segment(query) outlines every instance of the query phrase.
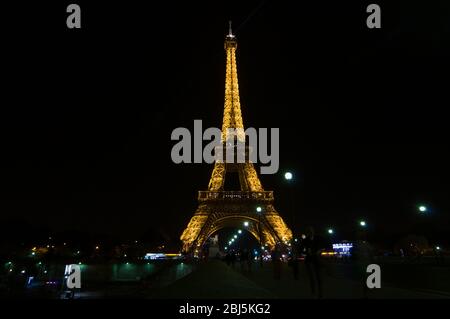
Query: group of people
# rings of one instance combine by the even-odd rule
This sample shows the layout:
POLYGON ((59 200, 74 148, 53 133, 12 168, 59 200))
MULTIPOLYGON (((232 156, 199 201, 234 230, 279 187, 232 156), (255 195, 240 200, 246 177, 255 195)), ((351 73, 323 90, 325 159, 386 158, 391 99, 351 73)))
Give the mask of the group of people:
MULTIPOLYGON (((306 232, 299 241, 294 242, 290 250, 290 254, 284 253, 282 245, 277 244, 271 252, 271 260, 274 279, 279 281, 281 278, 283 261, 288 255, 288 264, 292 270, 294 280, 299 280, 300 264, 300 260, 304 259, 304 267, 309 283, 312 295, 322 299, 323 293, 320 256, 320 246, 313 227, 309 227, 306 232)), ((354 244, 352 252, 352 258, 355 268, 356 279, 362 283, 364 297, 367 297, 366 272, 367 265, 373 262, 373 252, 371 246, 365 239, 364 234, 357 234, 357 239, 354 244)), ((234 266, 236 261, 239 260, 242 271, 251 271, 252 257, 247 249, 235 251, 229 251, 225 258, 228 265, 234 266)))
POLYGON ((225 257, 225 262, 226 260, 227 265, 234 267, 237 260, 239 260, 241 268, 241 269, 244 273, 245 271, 250 273, 251 272, 252 264, 252 257, 250 252, 246 249, 241 249, 243 250, 238 250, 236 251, 232 250, 227 253, 225 257))
MULTIPOLYGON (((313 227, 309 227, 305 235, 297 242, 292 247, 291 254, 288 262, 293 272, 293 276, 295 280, 299 280, 299 260, 302 255, 304 258, 304 262, 311 289, 311 293, 318 296, 318 298, 322 298, 322 283, 319 259, 319 248, 313 227)), ((272 259, 274 271, 274 279, 281 279, 281 259, 279 255, 280 248, 278 245, 272 254, 272 259)))

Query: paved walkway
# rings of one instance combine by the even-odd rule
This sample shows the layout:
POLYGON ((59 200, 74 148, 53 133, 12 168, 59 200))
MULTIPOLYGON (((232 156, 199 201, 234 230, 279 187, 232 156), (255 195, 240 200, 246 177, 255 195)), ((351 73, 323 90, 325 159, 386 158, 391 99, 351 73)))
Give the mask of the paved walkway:
POLYGON ((275 298, 277 297, 266 289, 261 287, 238 272, 232 269, 221 261, 216 260, 212 260, 200 265, 195 271, 185 277, 170 285, 161 289, 150 297, 154 298, 187 299, 189 298, 200 299, 221 299, 244 298, 275 298))
MULTIPOLYGON (((266 262, 262 268, 254 262, 251 272, 243 271, 238 263, 233 268, 218 260, 212 260, 198 266, 197 270, 176 282, 153 293, 148 297, 153 298, 200 299, 228 299, 251 298, 270 299, 274 298, 301 299, 309 299, 318 297, 311 294, 309 284, 304 265, 300 265, 299 280, 294 280, 291 269, 285 263, 283 266, 281 280, 273 279, 272 265, 266 262)), ((362 286, 357 282, 350 280, 322 274, 323 284, 323 299, 359 299, 363 297, 362 286)), ((393 287, 382 283, 382 288, 371 290, 368 295, 368 299, 425 299, 450 298, 450 295, 437 292, 412 290, 393 287)))
MULTIPOLYGON (((291 268, 284 263, 282 269, 282 275, 280 280, 274 280, 272 265, 268 263, 261 266, 254 264, 251 273, 243 272, 247 278, 272 292, 277 298, 298 299, 318 298, 311 293, 309 282, 304 264, 300 264, 299 269, 299 279, 295 281, 291 268)), ((327 299, 359 299, 363 298, 363 286, 359 282, 341 277, 331 276, 326 273, 323 269, 321 272, 323 292, 322 298, 327 299)), ((367 299, 425 299, 450 298, 450 294, 445 294, 438 292, 424 291, 404 289, 391 286, 382 280, 382 288, 368 291, 367 299)), ((241 271, 239 267, 235 269, 241 271)))

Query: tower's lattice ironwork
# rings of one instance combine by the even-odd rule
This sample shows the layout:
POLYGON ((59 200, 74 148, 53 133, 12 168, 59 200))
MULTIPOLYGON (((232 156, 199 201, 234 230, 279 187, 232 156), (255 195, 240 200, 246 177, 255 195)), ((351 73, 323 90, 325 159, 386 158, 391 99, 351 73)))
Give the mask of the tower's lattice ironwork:
MULTIPOLYGON (((197 209, 180 238, 183 243, 183 251, 190 252, 200 249, 208 238, 217 231, 226 227, 245 227, 259 242, 272 248, 278 243, 284 244, 292 239, 292 233, 273 206, 274 197, 273 192, 264 190, 256 172, 254 165, 249 159, 249 148, 245 147, 245 161, 241 163, 231 163, 224 160, 216 160, 207 191, 199 191, 198 198, 199 205, 197 209), (226 173, 236 172, 239 176, 240 190, 236 191, 228 191, 224 189, 226 173), (256 212, 256 207, 261 207, 261 213, 256 212)), ((235 37, 232 33, 230 24, 230 30, 225 39, 226 66, 225 98, 221 140, 224 154, 230 146, 236 148, 236 141, 245 143, 245 135, 240 102, 236 57, 237 42, 235 37), (229 129, 234 130, 235 134, 230 136, 229 129)))

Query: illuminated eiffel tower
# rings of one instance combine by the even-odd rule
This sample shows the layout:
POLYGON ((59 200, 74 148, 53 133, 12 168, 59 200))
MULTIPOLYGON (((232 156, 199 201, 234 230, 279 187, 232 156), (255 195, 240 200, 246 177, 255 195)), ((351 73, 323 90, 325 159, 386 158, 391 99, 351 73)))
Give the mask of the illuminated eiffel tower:
MULTIPOLYGON (((198 252, 209 237, 221 229, 227 227, 247 229, 261 244, 266 245, 271 249, 278 243, 285 244, 292 239, 292 233, 273 206, 274 197, 272 191, 264 191, 253 164, 248 158, 249 150, 247 146, 245 150, 246 155, 244 163, 229 162, 216 160, 207 191, 199 191, 198 198, 199 206, 180 238, 183 243, 183 251, 193 253, 198 252), (239 177, 240 191, 224 191, 225 178, 227 173, 237 173, 239 177)), ((223 152, 225 153, 230 144, 228 129, 235 129, 236 134, 230 138, 245 143, 245 134, 241 111, 236 60, 237 38, 232 34, 231 21, 229 32, 225 39, 226 67, 225 98, 221 141, 223 145, 223 152)), ((232 147, 236 147, 234 142, 232 147)))

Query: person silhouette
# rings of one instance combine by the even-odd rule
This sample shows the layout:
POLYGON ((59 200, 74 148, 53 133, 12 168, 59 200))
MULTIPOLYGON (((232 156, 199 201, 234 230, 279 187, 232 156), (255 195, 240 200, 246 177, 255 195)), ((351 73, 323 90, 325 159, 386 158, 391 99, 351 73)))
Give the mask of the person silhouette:
POLYGON ((274 279, 279 280, 281 279, 281 250, 279 244, 276 244, 271 254, 271 257, 273 268, 274 279))
POLYGON ((305 255, 305 263, 306 269, 310 283, 310 286, 312 295, 315 295, 317 290, 317 295, 319 299, 322 298, 322 282, 320 272, 320 266, 318 254, 318 246, 317 241, 313 227, 309 227, 306 236, 303 240, 302 244, 305 255))

